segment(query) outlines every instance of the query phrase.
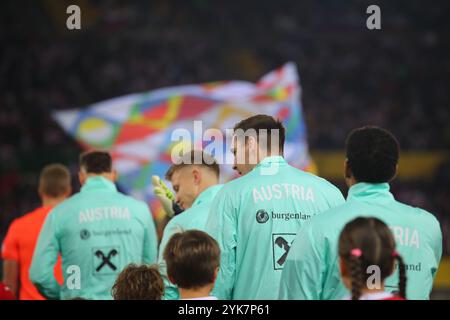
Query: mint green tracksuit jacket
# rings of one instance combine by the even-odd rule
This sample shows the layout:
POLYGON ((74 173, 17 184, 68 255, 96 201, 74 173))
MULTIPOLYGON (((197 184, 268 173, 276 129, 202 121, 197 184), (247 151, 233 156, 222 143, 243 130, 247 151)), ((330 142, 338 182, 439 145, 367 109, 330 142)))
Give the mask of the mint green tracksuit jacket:
POLYGON ((177 286, 173 284, 168 280, 166 263, 163 257, 165 247, 172 236, 176 233, 194 229, 204 231, 210 208, 214 198, 217 194, 222 189, 223 185, 215 185, 206 189, 198 195, 191 207, 180 214, 171 219, 164 229, 163 237, 160 245, 158 262, 161 274, 163 278, 165 287, 165 293, 164 298, 167 300, 175 300, 179 299, 179 294, 177 286))
POLYGON ((221 251, 221 264, 217 280, 212 294, 220 299, 278 299, 280 277, 288 253, 299 228, 311 217, 345 202, 341 192, 329 182, 312 174, 304 172, 291 166, 280 156, 272 156, 264 159, 249 173, 226 184, 213 202, 206 226, 206 231, 218 241, 221 251))
MULTIPOLYGON (((385 183, 378 184, 358 183, 350 188, 346 203, 330 210, 314 218, 300 230, 288 255, 281 279, 279 299, 341 299, 350 294, 341 281, 340 275, 338 253, 338 241, 340 233, 347 223, 360 216, 366 216, 375 217, 385 222, 391 229, 396 242, 397 250, 404 260, 407 271, 407 299, 429 299, 434 277, 438 268, 442 252, 442 235, 439 223, 433 215, 424 210, 406 205, 395 200, 389 189, 389 184, 385 183)), ((385 280, 386 290, 390 292, 398 291, 398 271, 385 280)))
POLYGON ((80 191, 54 208, 47 217, 41 232, 35 249, 29 274, 31 280, 42 294, 51 299, 70 299, 76 297, 82 297, 88 299, 112 299, 111 289, 119 273, 130 263, 144 263, 149 264, 157 262, 157 237, 154 223, 147 204, 119 193, 112 182, 100 176, 95 176, 87 179, 80 191), (64 278, 64 284, 60 287, 53 276, 53 267, 60 252, 64 278))

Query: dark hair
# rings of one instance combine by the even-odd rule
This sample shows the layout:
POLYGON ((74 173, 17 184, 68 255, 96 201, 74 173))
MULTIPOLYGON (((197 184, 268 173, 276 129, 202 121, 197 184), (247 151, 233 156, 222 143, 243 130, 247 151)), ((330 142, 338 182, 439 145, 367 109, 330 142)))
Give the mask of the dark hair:
POLYGON ((115 300, 160 300, 164 294, 164 284, 157 266, 129 264, 118 276, 112 288, 112 295, 115 300))
POLYGON ((69 170, 64 165, 58 164, 52 164, 44 167, 41 172, 39 180, 39 188, 45 195, 53 198, 57 198, 63 195, 69 191, 71 184, 71 176, 69 170))
POLYGON ((351 282, 352 299, 357 300, 360 298, 362 289, 366 286, 365 284, 370 275, 366 270, 370 266, 377 265, 380 269, 381 282, 394 272, 394 263, 396 259, 399 267, 399 296, 406 298, 406 269, 402 258, 395 252, 395 240, 388 226, 383 222, 376 218, 371 218, 359 217, 348 223, 341 232, 339 240, 339 255, 343 260, 349 271, 351 282), (360 256, 351 253, 353 249, 360 250, 360 256))
POLYGON ((112 171, 112 157, 108 152, 104 151, 95 150, 93 151, 88 151, 81 154, 79 159, 80 167, 88 173, 92 173, 97 174, 107 173, 112 171))
POLYGON ((384 129, 374 126, 366 126, 361 128, 355 129, 350 133, 346 140, 346 155, 349 166, 354 177, 358 182, 379 183, 389 182, 395 176, 397 163, 399 158, 399 145, 397 140, 391 133, 384 129))
POLYGON ((167 266, 167 274, 175 283, 179 287, 185 289, 198 289, 214 282, 214 275, 216 270, 220 264, 220 250, 218 244, 211 236, 204 232, 197 230, 191 230, 174 234, 170 239, 164 251, 164 256, 167 266))
POLYGON ((245 132, 250 129, 254 129, 256 132, 257 138, 259 138, 260 130, 267 130, 268 137, 267 142, 268 151, 270 151, 272 147, 271 144, 271 139, 272 135, 277 135, 279 143, 279 150, 281 153, 284 149, 285 135, 285 129, 283 125, 279 120, 267 115, 260 114, 248 118, 241 121, 236 124, 234 128, 234 131, 241 129, 245 132))
POLYGON ((214 158, 209 154, 200 150, 192 150, 182 155, 180 159, 180 163, 173 164, 168 170, 165 176, 166 179, 170 181, 174 173, 184 167, 192 165, 196 165, 205 167, 214 172, 218 178, 220 174, 220 169, 218 164, 214 158), (202 161, 199 164, 198 161, 202 161))

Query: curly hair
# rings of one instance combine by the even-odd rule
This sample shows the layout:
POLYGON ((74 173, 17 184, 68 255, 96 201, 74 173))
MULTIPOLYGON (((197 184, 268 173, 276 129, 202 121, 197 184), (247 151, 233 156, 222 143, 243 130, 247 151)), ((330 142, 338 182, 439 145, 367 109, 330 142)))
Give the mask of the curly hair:
POLYGON ((164 284, 157 266, 155 265, 143 265, 129 264, 118 276, 112 288, 112 295, 115 300, 160 300, 164 294, 164 284))
POLYGON ((384 129, 374 126, 366 126, 354 130, 349 134, 346 140, 346 155, 349 166, 354 177, 358 182, 377 183, 383 183, 388 182, 393 179, 396 173, 399 156, 399 143, 391 133, 384 129))

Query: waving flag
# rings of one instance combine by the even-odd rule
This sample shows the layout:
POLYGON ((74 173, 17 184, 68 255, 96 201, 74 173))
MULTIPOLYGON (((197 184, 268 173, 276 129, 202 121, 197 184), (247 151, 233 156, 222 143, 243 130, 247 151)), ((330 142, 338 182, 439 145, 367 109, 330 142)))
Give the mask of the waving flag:
MULTIPOLYGON (((256 114, 269 114, 283 121, 286 129, 285 157, 292 165, 307 170, 312 168, 308 151, 305 122, 302 115, 301 96, 301 89, 295 64, 287 63, 282 67, 266 75, 255 84, 243 81, 224 81, 192 85, 187 85, 165 88, 120 97, 93 104, 81 109, 54 112, 54 119, 85 148, 97 148, 108 149, 112 154, 115 166, 119 174, 118 183, 122 190, 139 199, 147 201, 151 206, 152 212, 158 217, 161 213, 161 209, 152 192, 151 175, 163 176, 171 164, 171 153, 174 148, 191 148, 173 141, 172 134, 176 129, 183 128, 189 130, 194 138, 192 142, 193 146, 208 146, 202 136, 196 137, 194 130, 194 121, 200 121, 203 129, 215 128, 223 130, 234 127, 234 124, 243 119, 256 114)), ((233 177, 231 165, 221 165, 222 181, 227 181, 233 177)), ((221 150, 215 157, 229 157, 229 150, 221 150)))

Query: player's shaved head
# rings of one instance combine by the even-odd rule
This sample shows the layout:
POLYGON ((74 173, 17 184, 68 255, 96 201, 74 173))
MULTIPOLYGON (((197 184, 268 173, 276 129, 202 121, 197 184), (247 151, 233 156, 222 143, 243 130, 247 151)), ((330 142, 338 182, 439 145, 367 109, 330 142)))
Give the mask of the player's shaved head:
POLYGON ((200 150, 192 150, 183 154, 181 158, 179 163, 173 164, 168 170, 165 176, 166 179, 170 181, 174 173, 179 170, 185 167, 193 165, 199 166, 206 169, 210 170, 218 179, 220 174, 220 169, 218 164, 216 160, 212 156, 207 153, 200 150))
POLYGON ((108 152, 104 151, 96 150, 92 150, 94 151, 89 151, 85 152, 80 155, 79 165, 81 170, 87 173, 100 174, 104 173, 108 173, 112 171, 112 157, 108 152))
POLYGON ((69 170, 64 165, 60 164, 51 164, 44 167, 41 172, 39 180, 39 188, 40 192, 49 197, 53 198, 57 198, 61 197, 70 192, 71 184, 71 176, 69 170))
MULTIPOLYGON (((267 134, 271 137, 275 133, 277 137, 278 147, 278 151, 282 152, 284 148, 285 138, 285 129, 282 123, 278 120, 268 115, 260 114, 245 119, 237 123, 234 128, 234 132, 240 129, 244 132, 246 132, 249 130, 255 130, 256 134, 259 139, 260 130, 267 130, 267 134)), ((271 145, 272 140, 267 138, 267 148, 270 152, 274 146, 271 145)))

